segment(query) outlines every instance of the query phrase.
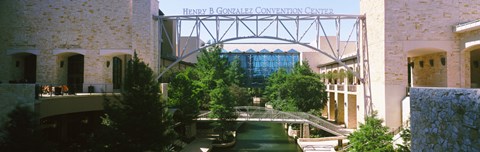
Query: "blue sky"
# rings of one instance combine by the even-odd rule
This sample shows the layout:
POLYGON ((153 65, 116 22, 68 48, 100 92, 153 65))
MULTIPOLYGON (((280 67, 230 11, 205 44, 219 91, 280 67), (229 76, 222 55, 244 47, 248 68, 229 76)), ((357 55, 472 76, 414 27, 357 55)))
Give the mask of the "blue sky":
MULTIPOLYGON (((194 9, 208 9, 212 8, 215 9, 219 7, 226 8, 255 8, 259 7, 266 8, 300 8, 304 9, 308 7, 313 8, 332 9, 334 14, 344 14, 359 15, 359 0, 159 0, 159 8, 163 11, 166 16, 177 15, 184 15, 183 12, 185 8, 194 9)), ((346 41, 352 29, 353 22, 342 22, 341 39, 346 41)), ((193 23, 182 22, 182 28, 181 32, 182 36, 188 36, 193 27, 193 23)), ((328 35, 335 35, 336 32, 334 22, 325 22, 324 25, 328 35)), ((315 38, 314 33, 308 32, 313 34, 306 35, 302 41, 307 43, 313 41, 315 38)), ((205 42, 209 40, 208 34, 203 30, 202 34, 200 36, 205 42)), ((308 26, 309 23, 300 23, 304 26, 308 26)), ((354 35, 350 40, 356 40, 354 35)), ((247 31, 240 31, 246 33, 247 31)))

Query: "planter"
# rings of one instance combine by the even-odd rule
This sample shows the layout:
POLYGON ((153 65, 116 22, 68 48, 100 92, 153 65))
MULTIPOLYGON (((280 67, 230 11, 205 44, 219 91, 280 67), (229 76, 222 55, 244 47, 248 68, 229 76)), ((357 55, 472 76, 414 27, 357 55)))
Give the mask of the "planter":
POLYGON ((234 146, 236 142, 236 133, 234 130, 233 135, 233 140, 229 142, 223 143, 212 143, 212 147, 221 148, 226 148, 234 146))
POLYGON ((234 146, 236 142, 236 141, 235 137, 234 140, 230 142, 226 143, 224 143, 212 144, 212 147, 221 148, 226 148, 234 146))
POLYGON ((94 86, 88 86, 88 93, 94 93, 94 86))

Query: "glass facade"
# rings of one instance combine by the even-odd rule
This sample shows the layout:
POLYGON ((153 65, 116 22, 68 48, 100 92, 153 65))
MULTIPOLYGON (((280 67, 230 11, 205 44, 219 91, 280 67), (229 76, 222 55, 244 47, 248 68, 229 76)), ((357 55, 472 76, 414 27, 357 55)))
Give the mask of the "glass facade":
POLYGON ((274 72, 281 68, 282 68, 289 72, 293 69, 295 63, 299 62, 299 52, 293 49, 285 51, 279 49, 271 51, 265 49, 258 51, 251 49, 245 51, 241 51, 237 49, 230 51, 222 50, 222 56, 227 57, 229 62, 232 62, 237 56, 240 60, 241 66, 244 70, 246 78, 246 82, 247 86, 254 87, 263 87, 265 84, 265 80, 274 72))

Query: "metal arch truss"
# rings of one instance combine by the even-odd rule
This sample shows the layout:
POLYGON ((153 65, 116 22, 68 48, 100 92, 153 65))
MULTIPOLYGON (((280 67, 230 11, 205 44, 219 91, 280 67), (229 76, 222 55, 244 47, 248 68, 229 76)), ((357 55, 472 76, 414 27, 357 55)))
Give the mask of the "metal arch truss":
MULTIPOLYGON (((356 34, 357 42, 356 40, 357 58, 361 49, 359 41, 361 39, 360 30, 360 24, 363 24, 364 17, 361 15, 291 15, 269 14, 256 14, 252 15, 201 15, 179 16, 158 16, 159 26, 159 43, 165 41, 161 38, 165 36, 169 45, 173 51, 176 45, 179 51, 177 60, 171 64, 158 75, 158 79, 167 71, 176 64, 191 55, 207 47, 232 41, 244 39, 258 38, 267 39, 273 39, 300 45, 305 46, 322 54, 327 56, 346 68, 346 70, 351 70, 341 60, 344 54, 341 49, 345 50, 353 34, 356 34), (321 36, 328 36, 323 22, 328 20, 335 21, 336 37, 336 43, 332 43, 329 39, 326 39, 329 47, 329 52, 320 49, 319 40, 321 36), (201 38, 201 31, 205 31, 212 43, 193 50, 185 50, 192 37, 201 38), (353 27, 347 32, 350 32, 347 41, 343 47, 340 43, 341 25, 343 20, 347 20, 354 21, 353 27), (195 23, 191 30, 187 30, 190 34, 185 42, 181 45, 182 22, 187 21, 195 23), (315 38, 317 42, 315 46, 309 45, 301 42, 306 34, 312 32, 317 36, 315 38), (165 20, 173 21, 176 25, 176 30, 168 30, 164 22, 165 20), (247 30, 248 35, 241 35, 240 30, 247 30), (307 28, 300 26, 301 23, 308 23, 307 28), (205 26, 210 23, 215 26, 205 26), (171 36, 176 36, 174 40, 171 36), (275 32, 266 32, 271 30, 275 32), (286 23, 294 23, 294 25, 286 23)), ((357 78, 361 78, 359 73, 352 70, 351 72, 355 73, 357 78)), ((197 44, 199 44, 200 39, 197 39, 197 44)))
MULTIPOLYGON (((259 14, 250 14, 246 15, 192 15, 170 16, 153 16, 159 22, 158 27, 159 47, 162 42, 167 42, 172 50, 176 50, 177 55, 177 59, 163 70, 159 70, 157 80, 170 69, 181 61, 201 50, 211 46, 237 40, 257 38, 277 40, 307 47, 322 54, 333 60, 355 75, 364 85, 364 93, 365 103, 369 108, 366 109, 366 114, 371 114, 372 104, 370 82, 367 40, 365 16, 361 15, 345 15, 337 14, 319 15, 313 14, 309 15, 259 14), (356 47, 357 65, 362 67, 363 70, 355 71, 347 66, 342 60, 344 56, 344 50, 350 42, 351 36, 356 36, 356 47), (336 43, 333 43, 327 38, 329 50, 321 50, 319 42, 320 36, 328 37, 325 26, 325 21, 333 21, 335 22, 334 29, 336 29, 336 43), (201 35, 205 33, 214 42, 192 50, 186 50, 189 42, 192 37, 197 37, 196 43, 199 44, 201 35), (346 31, 350 33, 344 46, 341 46, 340 39, 342 28, 341 24, 343 20, 355 21, 351 29, 346 31), (194 22, 192 29, 187 31, 189 34, 184 44, 181 44, 182 30, 182 22, 194 22), (307 44, 301 42, 306 34, 314 32, 316 41, 315 46, 307 44), (174 21, 175 30, 168 30, 165 21, 174 21), (247 35, 240 35, 240 30, 246 30, 247 35), (306 23, 307 28, 299 24, 306 23), (271 30, 275 32, 266 32, 271 30), (203 33, 200 31, 207 31, 203 33), (166 40, 163 39, 165 35, 166 40)), ((159 58, 158 64, 159 66, 161 61, 159 58)), ((162 51, 160 46, 158 51, 162 51)))
MULTIPOLYGON (((267 108, 263 107, 253 106, 238 106, 234 108, 238 117, 237 119, 231 121, 261 122, 291 123, 298 124, 308 124, 313 127, 318 128, 338 136, 343 136, 349 134, 350 132, 342 127, 331 123, 327 121, 307 113, 301 112, 285 112, 267 108)), ((209 112, 202 114, 198 116, 197 121, 215 121, 219 119, 208 117, 209 112)))

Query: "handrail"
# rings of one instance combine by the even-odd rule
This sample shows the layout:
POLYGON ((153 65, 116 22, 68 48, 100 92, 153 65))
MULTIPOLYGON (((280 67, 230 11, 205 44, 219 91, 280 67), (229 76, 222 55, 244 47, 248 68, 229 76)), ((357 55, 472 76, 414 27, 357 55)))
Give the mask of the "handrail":
POLYGON ((77 95, 83 93, 111 93, 120 92, 121 89, 113 89, 113 84, 101 83, 78 83, 74 84, 56 83, 35 83, 35 87, 36 93, 40 98, 45 97, 65 96, 72 95, 77 95))
MULTIPOLYGON (((260 121, 292 123, 307 123, 312 126, 323 130, 335 135, 340 136, 344 136, 350 133, 350 132, 341 129, 341 127, 333 124, 327 121, 310 114, 302 112, 286 112, 262 107, 252 106, 238 106, 235 107, 237 115, 240 116, 235 121, 260 121)), ((211 121, 218 120, 213 118, 208 118, 209 111, 204 113, 200 114, 196 120, 211 121)))

